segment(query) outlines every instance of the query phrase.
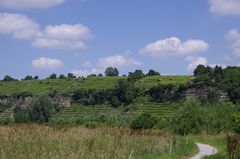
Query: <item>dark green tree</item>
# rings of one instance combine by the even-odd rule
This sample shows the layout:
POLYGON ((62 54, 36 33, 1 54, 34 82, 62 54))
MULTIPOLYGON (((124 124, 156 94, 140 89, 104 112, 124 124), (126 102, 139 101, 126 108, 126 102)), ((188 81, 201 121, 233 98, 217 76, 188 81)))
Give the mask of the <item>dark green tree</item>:
POLYGON ((150 70, 149 71, 146 75, 147 76, 155 76, 160 75, 160 73, 152 69, 150 70))
POLYGON ((49 78, 50 79, 57 79, 57 75, 54 73, 50 75, 49 78))
POLYGON ((194 134, 199 133, 202 131, 202 127, 204 120, 202 116, 204 115, 204 113, 201 108, 198 102, 194 100, 191 99, 191 100, 186 101, 175 113, 172 119, 170 126, 173 131, 178 134, 182 135, 186 135, 190 133, 194 134))
POLYGON ((130 126, 131 129, 149 129, 153 128, 156 124, 157 122, 156 118, 147 113, 144 113, 140 115, 135 117, 131 123, 130 126))
POLYGON ((40 78, 37 76, 38 75, 34 76, 34 80, 38 80, 40 78))
POLYGON ((119 72, 117 68, 109 67, 107 69, 106 67, 105 74, 107 76, 118 76, 119 74, 119 72))
POLYGON ((33 80, 33 77, 30 75, 29 75, 25 77, 24 80, 33 80))
POLYGON ((30 120, 34 122, 40 122, 38 123, 48 122, 52 115, 54 111, 54 108, 52 100, 49 96, 45 95, 40 95, 38 96, 33 98, 32 101, 28 107, 27 111, 29 116, 30 120))
POLYGON ((133 72, 129 72, 128 78, 128 82, 129 81, 133 82, 143 78, 145 77, 145 75, 142 70, 136 70, 132 73, 133 72))
POLYGON ((121 104, 116 96, 114 96, 111 98, 110 105, 115 108, 116 108, 120 106, 121 104))
POLYGON ((15 81, 17 80, 8 75, 6 75, 3 80, 5 82, 15 81))
POLYGON ((59 79, 66 79, 66 76, 62 74, 59 76, 59 79))
POLYGON ((194 76, 203 75, 208 73, 208 71, 207 67, 206 67, 203 65, 198 65, 194 71, 194 76))
POLYGON ((73 79, 71 78, 76 78, 76 75, 75 77, 73 73, 68 73, 68 78, 73 79))

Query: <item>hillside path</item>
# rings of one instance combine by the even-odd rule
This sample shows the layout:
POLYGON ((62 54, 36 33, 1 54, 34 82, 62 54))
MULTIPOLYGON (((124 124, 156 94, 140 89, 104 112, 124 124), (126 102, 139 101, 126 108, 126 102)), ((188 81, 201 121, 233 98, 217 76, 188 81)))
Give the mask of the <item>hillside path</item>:
POLYGON ((217 149, 209 145, 197 143, 196 144, 199 150, 198 154, 194 156, 191 158, 189 159, 202 159, 203 157, 213 155, 217 153, 217 149))

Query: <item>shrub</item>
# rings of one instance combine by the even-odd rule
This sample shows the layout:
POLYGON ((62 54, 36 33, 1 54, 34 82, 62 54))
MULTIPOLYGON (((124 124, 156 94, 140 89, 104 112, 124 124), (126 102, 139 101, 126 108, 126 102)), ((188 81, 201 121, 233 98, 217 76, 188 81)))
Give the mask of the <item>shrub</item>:
POLYGON ((118 76, 119 74, 119 72, 117 68, 109 67, 107 69, 106 67, 105 74, 107 76, 118 76))
POLYGON ((7 117, 5 118, 0 120, 0 124, 2 124, 6 125, 10 124, 14 122, 12 117, 7 117))
POLYGON ((31 121, 36 122, 48 122, 54 111, 53 103, 52 100, 49 96, 45 95, 39 95, 41 96, 34 97, 28 108, 28 114, 31 121))
POLYGON ((144 113, 134 118, 131 123, 130 126, 131 129, 150 129, 154 127, 157 122, 156 118, 147 113, 144 113))
POLYGON ((1 103, 0 104, 0 112, 4 112, 5 110, 9 108, 9 105, 1 103))
POLYGON ((197 134, 202 132, 206 132, 212 134, 220 133, 221 132, 234 130, 236 126, 233 115, 236 111, 237 109, 235 105, 228 103, 214 102, 216 103, 201 103, 195 100, 191 99, 190 99, 181 104, 180 105, 180 106, 172 118, 170 125, 171 130, 176 133, 182 135, 193 134, 197 134))
POLYGON ((203 121, 202 117, 203 113, 200 107, 199 103, 198 103, 194 100, 190 100, 186 102, 175 112, 175 113, 173 117, 170 126, 171 124, 171 129, 176 133, 182 135, 186 135, 190 133, 191 133, 195 134, 200 132, 201 130, 201 126, 203 121))
POLYGON ((29 118, 27 113, 22 111, 19 111, 15 113, 14 117, 14 121, 17 123, 25 123, 29 121, 29 118))
POLYGON ((156 126, 155 124, 154 128, 159 129, 164 129, 168 128, 170 123, 169 119, 163 118, 158 118, 157 121, 156 126))

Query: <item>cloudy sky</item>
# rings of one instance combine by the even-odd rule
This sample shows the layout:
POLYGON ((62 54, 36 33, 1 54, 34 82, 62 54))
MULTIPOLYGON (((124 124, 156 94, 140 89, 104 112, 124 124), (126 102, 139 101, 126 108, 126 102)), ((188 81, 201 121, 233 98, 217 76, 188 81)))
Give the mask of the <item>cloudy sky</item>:
POLYGON ((150 69, 154 69, 164 74, 192 74, 193 69, 199 64, 209 65, 213 66, 217 64, 222 66, 233 65, 240 65, 240 0, 123 0, 9 0, 0 0, 0 78, 7 74, 17 78, 21 78, 27 75, 38 75, 43 78, 54 72, 58 74, 71 72, 77 75, 84 75, 103 72, 106 67, 113 66, 119 69, 121 74, 125 74, 136 69, 141 69, 145 72, 150 69))

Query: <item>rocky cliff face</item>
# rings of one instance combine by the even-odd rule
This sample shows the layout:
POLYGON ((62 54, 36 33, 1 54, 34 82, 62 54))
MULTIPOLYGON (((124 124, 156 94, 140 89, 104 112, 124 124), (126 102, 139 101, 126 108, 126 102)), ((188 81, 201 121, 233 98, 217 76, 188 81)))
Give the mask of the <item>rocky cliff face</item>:
MULTIPOLYGON (((5 97, 0 97, 0 103, 7 104, 11 106, 13 108, 17 107, 18 106, 24 110, 26 110, 27 106, 31 103, 32 99, 32 97, 31 96, 23 97, 17 97, 7 96, 5 97)), ((70 107, 71 103, 71 99, 72 98, 61 95, 54 95, 56 96, 52 97, 53 101, 53 103, 59 106, 60 107, 70 107)))
POLYGON ((192 97, 199 99, 208 98, 210 94, 214 95, 218 100, 222 101, 227 100, 228 96, 229 95, 225 92, 212 87, 203 87, 199 88, 191 88, 187 89, 186 94, 186 96, 187 98, 192 97))
POLYGON ((18 106, 23 109, 26 109, 27 107, 30 103, 32 99, 32 97, 31 96, 25 97, 16 97, 9 96, 5 97, 1 97, 0 99, 0 103, 6 104, 12 106, 10 107, 14 108, 18 106))

